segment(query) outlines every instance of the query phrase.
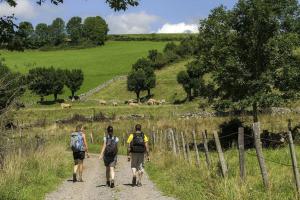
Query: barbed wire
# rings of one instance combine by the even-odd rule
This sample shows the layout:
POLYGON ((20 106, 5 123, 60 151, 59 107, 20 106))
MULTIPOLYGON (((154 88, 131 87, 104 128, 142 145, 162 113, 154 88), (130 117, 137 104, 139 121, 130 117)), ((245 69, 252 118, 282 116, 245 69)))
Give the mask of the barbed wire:
MULTIPOLYGON (((264 159, 266 161, 274 163, 280 165, 289 167, 293 167, 293 165, 291 164, 284 163, 276 161, 272 159, 267 158, 260 156, 256 155, 258 154, 253 154, 246 151, 245 152, 249 155, 254 157, 258 157, 264 159)), ((294 166, 297 168, 298 168, 298 166, 294 166)))

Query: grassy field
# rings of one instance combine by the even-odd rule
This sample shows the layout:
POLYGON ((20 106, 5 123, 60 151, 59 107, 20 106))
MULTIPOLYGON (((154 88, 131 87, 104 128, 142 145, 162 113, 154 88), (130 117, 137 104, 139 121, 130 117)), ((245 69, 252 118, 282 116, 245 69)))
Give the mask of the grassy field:
MULTIPOLYGON (((152 90, 153 98, 158 99, 165 99, 167 102, 172 103, 176 100, 181 100, 185 99, 186 95, 182 87, 177 82, 177 76, 178 72, 185 69, 185 66, 188 61, 183 61, 175 64, 173 64, 161 70, 156 71, 157 80, 156 87, 152 90)), ((126 100, 133 99, 137 98, 134 92, 128 92, 127 87, 126 80, 120 80, 110 85, 104 89, 89 98, 91 100, 96 100, 103 99, 109 101, 113 100, 118 101, 124 102, 126 100)), ((141 95, 142 97, 147 95, 145 91, 141 95)))
MULTIPOLYGON (((163 48, 166 42, 134 41, 128 41, 124 42, 118 41, 110 41, 104 46, 94 48, 75 50, 53 51, 41 52, 43 51, 33 51, 17 52, 1 51, 1 57, 5 58, 5 62, 12 70, 25 73, 30 69, 36 67, 48 67, 53 66, 57 68, 70 69, 79 68, 83 70, 85 77, 83 85, 78 93, 79 94, 87 91, 116 76, 127 74, 130 70, 133 63, 139 58, 147 55, 148 51, 151 49, 158 49, 160 52, 163 48)), ((69 91, 67 91, 68 95, 69 91)))

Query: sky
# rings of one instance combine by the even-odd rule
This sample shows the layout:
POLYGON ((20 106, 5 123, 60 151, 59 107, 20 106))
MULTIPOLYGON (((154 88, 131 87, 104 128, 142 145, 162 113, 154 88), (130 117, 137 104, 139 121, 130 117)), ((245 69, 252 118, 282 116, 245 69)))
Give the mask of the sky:
POLYGON ((100 16, 104 18, 108 24, 110 30, 109 34, 128 34, 151 33, 172 33, 193 32, 197 32, 199 20, 208 16, 210 10, 220 5, 224 5, 228 8, 232 8, 236 1, 237 0, 151 0, 140 0, 140 5, 137 7, 132 7, 125 11, 116 12, 109 8, 108 4, 105 4, 105 0, 64 0, 64 4, 57 6, 46 3, 41 6, 36 5, 36 0, 17 0, 18 4, 16 8, 11 8, 5 3, 0 3, 0 16, 8 15, 14 13, 18 20, 19 21, 29 21, 34 25, 41 23, 45 23, 50 24, 55 18, 60 17, 66 21, 67 21, 74 16, 81 16, 83 19, 90 16, 100 16))

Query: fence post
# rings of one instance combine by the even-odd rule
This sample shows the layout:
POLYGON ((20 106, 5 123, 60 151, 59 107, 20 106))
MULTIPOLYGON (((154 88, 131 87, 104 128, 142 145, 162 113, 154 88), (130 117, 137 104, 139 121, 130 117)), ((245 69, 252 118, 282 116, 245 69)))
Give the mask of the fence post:
POLYGON ((288 138, 290 151, 292 162, 294 175, 297 189, 298 195, 300 195, 300 180, 298 168, 297 159, 295 150, 294 145, 292 134, 290 130, 288 130, 288 138))
POLYGON ((177 153, 175 140, 174 133, 173 129, 170 129, 170 131, 172 142, 172 150, 175 156, 176 155, 177 157, 177 153))
POLYGON ((183 132, 181 132, 181 136, 182 144, 183 151, 184 159, 187 160, 186 146, 184 137, 183 132))
POLYGON ((188 163, 191 164, 191 161, 190 148, 188 141, 186 144, 187 154, 188 163))
POLYGON ((207 131, 205 129, 205 132, 202 132, 202 135, 204 147, 206 160, 207 166, 209 170, 211 166, 211 163, 209 155, 208 143, 207 138, 207 134, 206 136, 207 131))
POLYGON ((265 161, 263 155, 261 143, 260 134, 260 124, 261 123, 257 122, 253 124, 253 130, 254 134, 255 146, 257 156, 260 167, 261 173, 263 180, 264 185, 266 189, 269 189, 269 183, 268 176, 265 164, 265 161))
POLYGON ((93 131, 92 129, 90 136, 90 140, 93 145, 94 142, 93 131))
POLYGON ((245 159, 244 142, 244 129, 243 127, 239 127, 238 132, 238 143, 239 155, 240 173, 240 177, 243 182, 245 181, 245 173, 246 175, 245 168, 245 159))
POLYGON ((175 139, 177 150, 178 155, 180 156, 181 154, 180 146, 178 134, 178 131, 176 131, 175 134, 175 139))
POLYGON ((221 146, 219 138, 217 131, 214 131, 214 137, 216 145, 216 146, 218 153, 219 158, 221 166, 223 177, 227 177, 228 170, 226 164, 223 152, 221 146))
POLYGON ((196 137, 195 132, 195 130, 192 131, 194 147, 196 155, 196 166, 199 167, 200 167, 200 162, 199 153, 197 145, 196 137))

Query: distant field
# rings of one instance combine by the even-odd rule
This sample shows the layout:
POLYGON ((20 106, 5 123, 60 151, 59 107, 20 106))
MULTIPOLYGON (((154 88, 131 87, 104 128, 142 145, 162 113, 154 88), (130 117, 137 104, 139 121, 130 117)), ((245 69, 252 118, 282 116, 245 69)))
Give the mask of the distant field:
POLYGON ((139 58, 147 55, 148 51, 151 49, 157 49, 161 51, 166 43, 164 42, 138 41, 129 41, 125 42, 117 41, 108 41, 105 46, 93 48, 76 50, 70 50, 48 51, 47 52, 41 51, 32 51, 18 52, 0 51, 1 57, 5 57, 5 62, 12 70, 24 73, 28 72, 29 69, 37 67, 48 67, 53 66, 57 68, 72 69, 79 68, 83 70, 85 77, 84 83, 81 89, 78 93, 83 93, 112 78, 119 75, 123 75, 129 72, 133 63, 139 58))

